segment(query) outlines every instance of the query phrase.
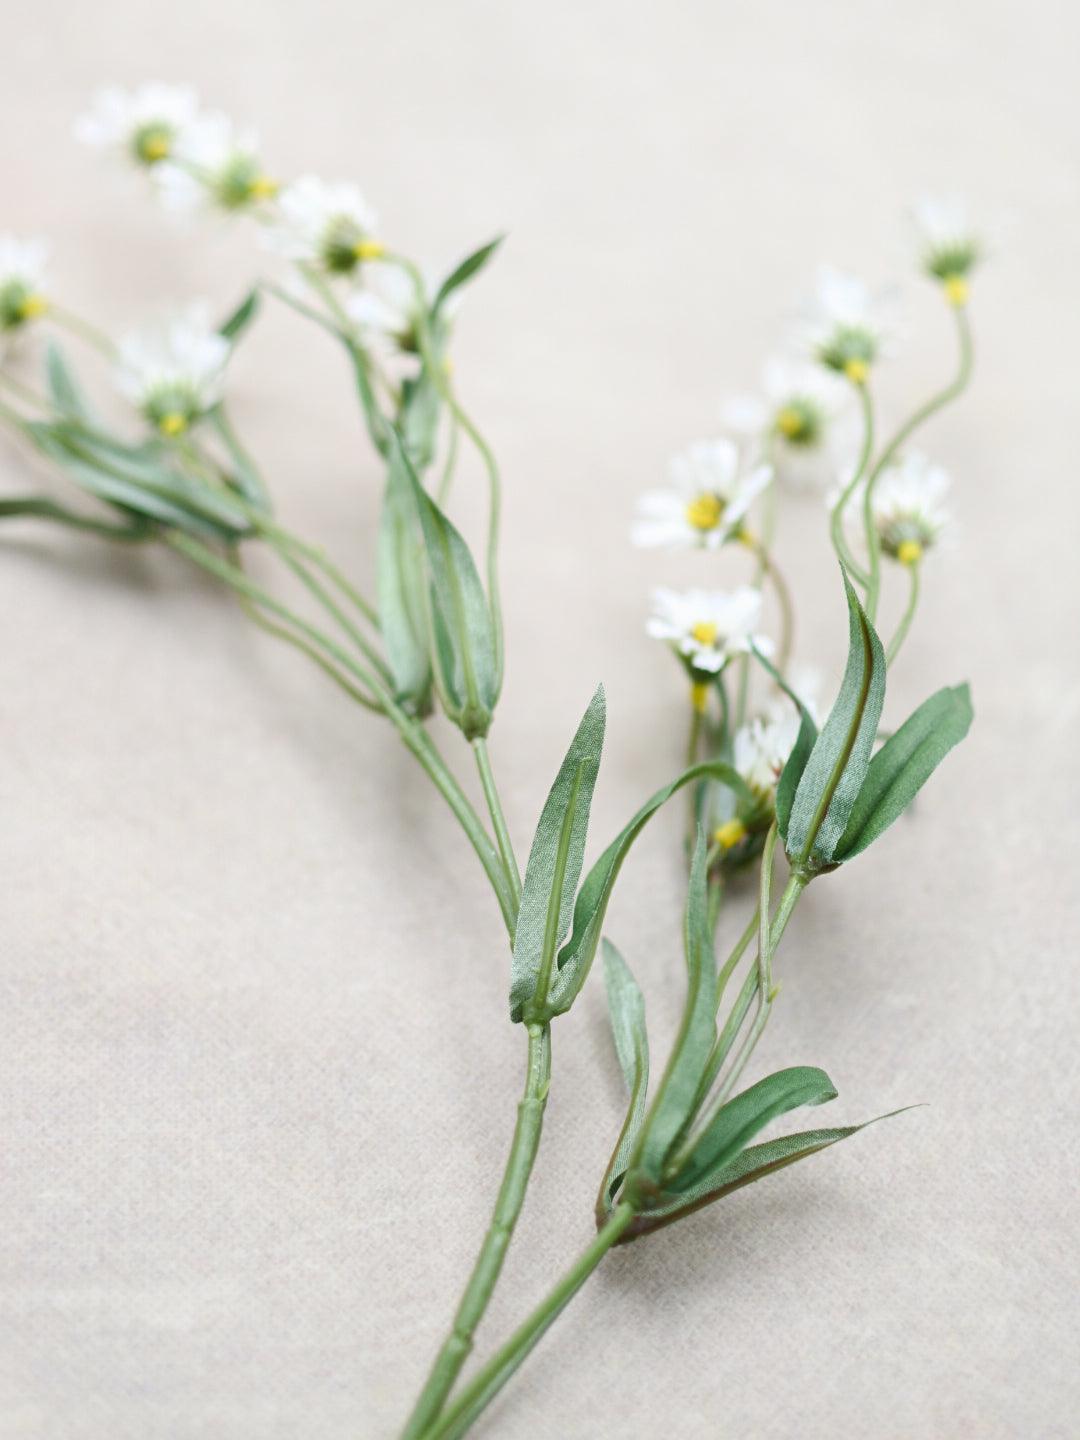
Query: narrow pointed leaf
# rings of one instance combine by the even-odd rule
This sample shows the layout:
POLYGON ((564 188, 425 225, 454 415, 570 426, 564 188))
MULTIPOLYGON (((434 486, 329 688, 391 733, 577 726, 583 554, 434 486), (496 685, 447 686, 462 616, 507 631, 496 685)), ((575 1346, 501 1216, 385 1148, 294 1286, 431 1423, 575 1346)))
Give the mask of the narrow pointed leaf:
POLYGON ((605 939, 603 943, 603 965, 612 1033, 616 1051, 629 1093, 629 1101, 624 1123, 602 1183, 598 1203, 598 1214, 610 1212, 614 1195, 626 1171, 628 1162, 636 1143, 646 1113, 649 1055, 643 995, 625 961, 613 944, 605 939))
POLYGON ((576 889, 582 868, 591 802, 599 768, 606 721, 605 695, 601 685, 588 705, 547 798, 539 819, 526 868, 513 948, 510 997, 511 1019, 519 1022, 527 1012, 546 1015, 551 978, 554 973, 557 948, 570 923, 576 889))
POLYGON ((803 701, 763 653, 755 647, 753 652, 758 661, 795 706, 800 716, 800 726, 795 743, 785 763, 776 788, 775 809, 780 840, 786 842, 793 800, 808 759, 816 742, 818 732, 814 721, 803 701))
POLYGON ((716 970, 712 931, 708 921, 706 846, 704 832, 699 829, 692 865, 684 928, 688 981, 688 988, 681 1023, 670 1057, 646 1120, 639 1151, 632 1162, 652 1188, 660 1189, 668 1155, 692 1123, 700 1100, 700 1080, 716 1038, 716 970))
POLYGON ((377 553, 377 587, 380 627, 398 699, 423 707, 433 681, 424 603, 425 580, 421 538, 411 487, 399 458, 391 455, 380 520, 377 553))
POLYGON ((831 863, 867 772, 885 693, 885 661, 881 642, 865 614, 845 573, 844 582, 849 612, 849 655, 838 698, 805 764, 791 803, 785 847, 794 867, 815 870, 831 863))
POLYGON ((258 288, 254 287, 245 297, 219 328, 218 334, 233 343, 237 342, 256 317, 261 304, 261 298, 258 288))
POLYGON ((799 1132, 746 1148, 729 1164, 696 1185, 642 1216, 640 1224, 628 1234, 632 1240, 681 1219, 709 1204, 724 1198, 739 1189, 835 1144, 880 1121, 902 1113, 911 1107, 904 1107, 855 1125, 799 1132))
POLYGON ((450 295, 474 277, 487 263, 501 244, 504 237, 500 235, 467 256, 442 283, 435 297, 432 308, 432 315, 436 316, 443 305, 450 295))
POLYGON ((466 542, 421 484, 399 435, 394 431, 394 444, 419 514, 429 577, 436 635, 436 655, 440 663, 441 692, 450 699, 450 716, 470 739, 484 735, 489 727, 499 688, 493 617, 478 572, 466 542))
POLYGON ((228 420, 222 404, 218 404, 207 414, 206 419, 213 427, 228 453, 232 466, 232 480, 247 502, 267 515, 271 513, 270 499, 259 473, 250 456, 240 443, 228 420))
POLYGON ((728 763, 709 761, 692 766, 670 783, 653 794, 609 845, 591 869, 581 887, 575 907, 572 935, 558 957, 558 971, 551 993, 552 1013, 559 1014, 569 1009, 586 980, 599 943, 609 901, 620 870, 634 842, 646 825, 671 797, 687 784, 702 778, 710 778, 724 784, 740 799, 752 805, 755 798, 742 778, 728 763))
POLYGON ((91 414, 76 380, 61 349, 53 340, 47 346, 45 363, 47 388, 50 400, 58 413, 66 418, 89 421, 91 414))
POLYGON ((872 760, 843 834, 836 848, 835 859, 846 862, 868 847, 905 809, 946 754, 966 736, 973 717, 969 687, 965 684, 940 690, 921 705, 889 739, 872 760))
POLYGON ((671 1192, 684 1193, 704 1183, 733 1162, 754 1136, 773 1119, 801 1106, 822 1104, 836 1098, 836 1090, 826 1073, 815 1067, 791 1067, 768 1076, 724 1104, 708 1121, 686 1160, 665 1187, 671 1192))

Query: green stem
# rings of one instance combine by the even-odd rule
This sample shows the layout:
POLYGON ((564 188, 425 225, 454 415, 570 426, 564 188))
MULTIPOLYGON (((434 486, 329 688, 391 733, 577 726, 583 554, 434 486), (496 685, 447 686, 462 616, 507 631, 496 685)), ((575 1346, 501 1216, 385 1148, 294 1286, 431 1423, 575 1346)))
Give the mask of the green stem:
POLYGON ((54 520, 68 526, 116 540, 131 542, 144 541, 154 536, 155 532, 151 525, 138 523, 127 525, 112 524, 79 514, 43 497, 0 497, 0 518, 23 515, 54 520))
POLYGON ((613 1210, 605 1226, 546 1297, 481 1370, 456 1401, 433 1426, 424 1433, 423 1440, 456 1440, 466 1432, 515 1372, 552 1324, 582 1287, 608 1252, 621 1238, 635 1218, 635 1210, 624 1202, 613 1210))
POLYGON ((909 631, 918 605, 920 582, 920 570, 919 561, 908 566, 910 583, 908 602, 895 632, 888 644, 886 651, 886 666, 891 667, 909 631))
MULTIPOLYGON (((790 589, 770 551, 763 543, 751 542, 751 547, 758 558, 763 576, 769 579, 777 599, 781 614, 780 638, 777 655, 776 668, 782 676, 785 672, 791 653, 794 634, 794 608, 790 589)), ((745 662, 749 667, 749 656, 745 662)))
POLYGON ((116 347, 106 334, 91 323, 86 321, 76 314, 54 304, 50 303, 47 314, 50 319, 87 343, 111 360, 116 357, 116 347))
POLYGON ((833 546, 842 563, 856 580, 865 587, 869 582, 869 575, 855 560, 845 538, 843 524, 844 512, 865 472, 872 452, 874 435, 873 407, 869 389, 864 383, 857 386, 863 412, 864 426, 863 444, 858 461, 852 475, 832 509, 830 520, 830 530, 833 546))
POLYGON ((437 1418, 473 1346, 475 1333, 495 1288, 521 1210, 540 1140, 551 1071, 550 1027, 529 1024, 526 1082, 518 1108, 516 1125, 493 1215, 457 1310, 450 1333, 445 1340, 403 1432, 402 1440, 417 1440, 437 1418))
POLYGON ((899 428, 882 451, 868 477, 864 499, 864 518, 870 550, 870 577, 865 610, 872 624, 876 617, 880 587, 880 541, 872 521, 871 501, 874 484, 916 430, 930 418, 962 394, 970 381, 974 360, 972 336, 966 309, 961 306, 954 309, 959 347, 959 363, 954 379, 917 409, 899 428))
POLYGON ((491 765, 485 737, 475 737, 472 744, 481 781, 494 829, 496 840, 507 881, 514 899, 515 910, 520 902, 522 888, 519 869, 491 765))

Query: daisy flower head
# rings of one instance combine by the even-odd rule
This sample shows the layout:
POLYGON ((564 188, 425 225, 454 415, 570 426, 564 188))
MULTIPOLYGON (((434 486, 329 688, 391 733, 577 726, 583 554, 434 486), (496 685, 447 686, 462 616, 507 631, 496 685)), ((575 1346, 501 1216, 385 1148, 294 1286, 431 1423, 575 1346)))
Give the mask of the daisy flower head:
POLYGON ((766 654, 771 652, 771 641, 754 633, 761 616, 762 597, 759 590, 745 585, 732 592, 714 592, 697 589, 681 592, 659 587, 653 593, 652 613, 645 627, 649 636, 667 641, 695 675, 718 675, 735 655, 748 653, 753 645, 766 654))
POLYGON ((739 535, 752 504, 772 480, 772 466, 747 460, 734 440, 724 438, 695 443, 669 461, 669 486, 645 493, 638 502, 638 517, 632 532, 633 543, 642 547, 688 547, 714 549, 739 535))
POLYGON ((191 213, 207 207, 236 211, 275 196, 278 187, 266 174, 260 158, 258 138, 253 131, 240 131, 228 116, 217 111, 199 116, 178 134, 170 159, 154 167, 153 178, 165 207, 180 213, 191 213))
POLYGON ((888 296, 872 293, 860 278, 824 265, 819 271, 815 296, 804 306, 804 321, 799 338, 802 346, 821 364, 858 385, 865 383, 872 365, 882 356, 888 354, 895 329, 888 296))
POLYGON ((0 333, 12 332, 45 312, 47 304, 43 291, 48 245, 40 240, 23 240, 11 235, 0 235, 0 333))
POLYGON ((983 257, 984 251, 982 241, 970 225, 964 203, 957 197, 924 197, 913 207, 911 216, 916 233, 919 264, 925 273, 941 282, 947 299, 954 305, 960 306, 966 303, 969 291, 968 275, 983 257))
POLYGON ((356 185, 348 182, 328 183, 314 176, 306 176, 292 183, 279 194, 276 221, 265 233, 267 245, 288 259, 312 265, 331 275, 352 275, 363 261, 377 259, 385 249, 374 237, 378 218, 356 185))
MULTIPOLYGON (((733 764, 761 805, 771 808, 774 804, 776 788, 780 775, 797 739, 801 722, 800 712, 785 693, 781 692, 765 706, 764 712, 736 731, 733 749, 733 764)), ((789 684, 814 721, 819 722, 817 698, 821 679, 816 671, 795 668, 789 678, 789 684)))
POLYGON ((222 398, 225 368, 230 352, 230 343, 211 326, 208 307, 197 304, 159 325, 124 337, 120 343, 116 381, 118 388, 162 435, 173 438, 184 433, 222 398))
POLYGON ((950 518, 944 502, 951 485, 950 477, 945 469, 932 463, 923 453, 913 451, 882 473, 873 491, 871 509, 883 552, 905 565, 916 565, 926 551, 937 543, 950 518))
POLYGON ((775 463, 778 476, 796 488, 808 488, 821 482, 822 476, 835 468, 835 454, 846 428, 843 422, 851 412, 849 388, 833 373, 807 361, 774 357, 764 367, 760 394, 733 397, 722 407, 722 419, 728 428, 760 443, 775 463))
POLYGON ((131 90, 111 86, 98 92, 89 111, 76 121, 74 130, 77 140, 96 148, 113 151, 138 166, 150 168, 173 156, 180 138, 198 114, 198 97, 192 88, 148 83, 131 90))

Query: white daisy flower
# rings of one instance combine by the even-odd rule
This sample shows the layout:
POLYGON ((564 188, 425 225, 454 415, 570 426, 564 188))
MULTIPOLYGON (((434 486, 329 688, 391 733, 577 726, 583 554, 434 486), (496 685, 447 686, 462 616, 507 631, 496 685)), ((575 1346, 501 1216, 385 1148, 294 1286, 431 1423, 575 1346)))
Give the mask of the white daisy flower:
POLYGON ((738 534, 752 504, 770 482, 773 472, 770 464, 745 464, 738 445, 730 439, 696 442, 669 462, 669 487, 648 492, 638 501, 638 518, 632 532, 633 544, 644 547, 665 546, 715 549, 738 534))
POLYGON ((809 362, 774 357, 764 367, 760 394, 733 396, 722 407, 721 418, 727 429, 756 441, 767 450, 780 478, 799 490, 821 485, 825 477, 834 473, 840 456, 848 454, 856 443, 849 389, 835 374, 809 362))
POLYGON ((917 236, 917 250, 920 266, 929 275, 941 281, 947 298, 955 305, 964 305, 968 297, 968 276, 984 254, 982 241, 970 225, 964 203, 956 197, 924 197, 912 208, 912 219, 917 236))
POLYGON ((119 389, 160 433, 173 438, 183 433, 222 398, 224 371, 231 350, 228 341, 213 329, 206 305, 195 305, 165 323, 125 337, 120 341, 116 382, 119 389))
POLYGON ((140 166, 151 167, 172 156, 180 136, 195 119, 198 111, 198 97, 192 88, 149 83, 129 91, 118 87, 111 87, 98 91, 90 111, 76 121, 74 131, 78 140, 94 147, 114 151, 140 166))
POLYGON ((228 116, 215 112, 198 117, 178 135, 170 159, 154 168, 153 178, 165 207, 178 212, 191 213, 208 206, 233 211, 274 196, 279 188, 265 173, 260 157, 258 137, 252 130, 239 131, 228 116))
POLYGON ((44 292, 45 265, 49 246, 42 240, 23 240, 11 235, 0 235, 0 333, 12 331, 45 312, 47 305, 44 292))
POLYGON ((265 232, 266 244, 288 259, 315 265, 332 274, 352 274, 362 261, 379 258, 385 248, 373 238, 378 217, 365 200, 359 188, 349 182, 329 183, 313 176, 306 176, 289 185, 279 196, 275 223, 265 232))
POLYGON ((887 294, 873 294, 859 277, 825 266, 819 270, 815 296, 804 307, 804 321, 798 338, 802 347, 827 368, 844 375, 856 385, 865 382, 873 362, 890 352, 895 326, 890 298, 887 294))
POLYGON ((659 587, 653 593, 653 612, 646 625, 648 635, 667 641, 686 660, 693 671, 709 674, 718 674, 733 656, 748 652, 753 644, 767 654, 771 652, 771 642, 753 631, 761 617, 762 599, 760 590, 745 585, 732 592, 712 592, 698 589, 681 592, 659 587))
POLYGON ((734 767, 760 802, 774 803, 776 786, 784 766, 794 746, 800 727, 800 715, 789 703, 783 711, 756 718, 735 733, 733 755, 734 767))
MULTIPOLYGON (((951 519, 943 502, 952 483, 946 469, 932 463, 922 452, 911 451, 900 461, 886 468, 874 484, 871 513, 883 553, 909 566, 918 563, 925 551, 936 545, 951 519)), ((866 484, 860 484, 853 494, 844 514, 853 539, 863 538, 862 511, 866 484)), ((831 510, 842 490, 838 489, 825 500, 831 510)))

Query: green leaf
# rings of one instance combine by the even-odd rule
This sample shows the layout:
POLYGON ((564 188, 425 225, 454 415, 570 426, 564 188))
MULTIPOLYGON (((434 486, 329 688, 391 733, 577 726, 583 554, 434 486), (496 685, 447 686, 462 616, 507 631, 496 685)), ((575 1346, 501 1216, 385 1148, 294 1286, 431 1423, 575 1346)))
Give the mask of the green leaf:
POLYGON ((240 443, 226 414, 223 404, 219 403, 206 414, 206 421, 213 427, 227 450, 233 469, 231 478, 240 493, 250 505, 267 515, 272 512, 269 497, 257 468, 248 453, 240 443))
POLYGON ((91 413, 84 400, 80 389, 60 347, 53 341, 49 341, 46 351, 45 369, 48 395, 56 411, 62 416, 73 419, 87 421, 91 419, 91 413))
POLYGON ((743 778, 727 763, 709 760, 690 767, 673 781, 653 794, 609 845, 591 869, 581 887, 575 907, 572 935, 558 957, 558 970, 551 994, 552 1014, 562 1013, 569 1009, 586 980, 599 943, 608 904, 619 872, 634 842, 649 821, 673 795, 686 785, 702 778, 710 778, 723 783, 748 804, 754 804, 753 795, 743 778))
POLYGON ((417 471, 421 472, 429 466, 434 456, 436 435, 441 404, 439 393, 431 376, 425 367, 415 378, 410 378, 403 383, 401 408, 398 423, 406 449, 417 471))
POLYGON ((822 1104, 836 1098, 836 1090, 826 1073, 816 1067, 791 1067, 768 1076, 722 1105, 705 1125, 688 1156, 673 1177, 665 1178, 665 1187, 669 1192, 682 1194, 713 1181, 743 1151, 755 1134, 776 1117, 801 1106, 822 1104))
POLYGON ((410 482, 398 455, 391 455, 380 520, 377 553, 377 586, 380 627, 395 686, 395 699, 408 702, 421 714, 427 711, 432 680, 430 648, 425 615, 423 548, 410 482))
POLYGON ((254 287, 219 328, 218 333, 224 338, 234 343, 240 338, 255 318, 261 305, 261 298, 258 287, 254 287))
POLYGON ((884 698, 885 686, 885 661, 882 646, 844 572, 844 582, 849 612, 849 656, 839 694, 806 762, 794 794, 787 823, 786 850, 795 870, 817 871, 831 864, 868 769, 884 698))
POLYGON ((684 929, 688 989, 680 1026, 666 1067, 644 1125, 640 1145, 631 1163, 640 1187, 643 1180, 645 1193, 661 1190, 667 1158, 692 1123, 700 1103, 701 1079, 716 1040, 716 970, 712 931, 708 921, 706 844, 704 832, 699 826, 691 870, 684 929))
POLYGON ((440 693, 450 717, 470 740, 487 733, 499 691, 499 682, 494 624, 487 598, 466 542, 422 486, 400 437, 395 430, 394 441, 418 509, 431 587, 432 619, 436 658, 440 669, 440 693))
POLYGON ((779 687, 795 705, 800 717, 800 726, 795 743, 782 770, 776 789, 775 807, 778 831, 782 841, 786 841, 793 799, 818 733, 814 720, 802 700, 762 652, 753 646, 755 657, 779 687))
POLYGON ((799 1132, 746 1148, 732 1161, 701 1182, 642 1216, 640 1224, 630 1238, 636 1238, 679 1220, 749 1184, 833 1145, 884 1119, 890 1118, 914 1107, 904 1107, 855 1125, 799 1132))
POLYGON ((550 1017, 548 998, 557 948, 570 923, 576 889, 582 866, 591 802, 600 763, 606 720, 605 695, 600 685, 589 703, 540 814, 525 873, 513 949, 510 998, 511 1018, 515 1021, 527 1018, 546 1022, 550 1017))
POLYGON ((502 243, 504 236, 500 235, 467 256, 451 273, 443 282, 436 295, 432 307, 432 318, 437 317, 439 311, 451 294, 470 280, 484 267, 502 243))
POLYGON ((624 1176, 645 1117, 649 1066, 649 1053, 643 996, 623 957, 611 942, 603 940, 603 965, 610 1020, 615 1048, 629 1093, 629 1102, 624 1123, 601 1185, 597 1206, 598 1217, 606 1215, 612 1207, 613 1198, 624 1176))
POLYGON ((916 710, 873 757, 845 829, 835 850, 836 861, 848 861, 870 845, 907 807, 945 755, 966 736, 973 717, 969 687, 965 684, 937 691, 916 710))

